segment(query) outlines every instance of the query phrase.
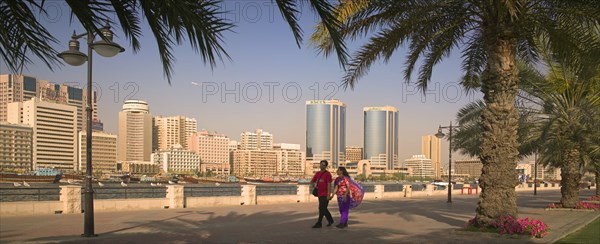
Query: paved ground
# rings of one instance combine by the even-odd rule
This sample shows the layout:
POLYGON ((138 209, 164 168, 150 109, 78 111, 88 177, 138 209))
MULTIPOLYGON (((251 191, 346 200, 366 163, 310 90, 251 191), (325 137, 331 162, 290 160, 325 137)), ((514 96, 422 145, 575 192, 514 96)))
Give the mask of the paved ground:
MULTIPOLYGON (((316 218, 317 207, 315 203, 308 204, 303 203, 293 204, 219 207, 122 212, 95 213, 95 231, 100 236, 92 238, 83 238, 79 236, 83 231, 83 214, 18 217, 0 217, 0 243, 181 243, 360 243, 551 243, 577 230, 600 216, 600 212, 566 211, 545 211, 546 204, 560 200, 560 193, 555 190, 550 191, 538 191, 538 196, 533 196, 532 192, 518 192, 519 217, 529 217, 546 222, 552 230, 544 239, 510 238, 496 234, 466 232, 460 230, 466 221, 473 217, 478 199, 476 195, 455 195, 452 204, 446 204, 446 196, 366 201, 361 206, 350 213, 349 229, 340 229, 329 227, 310 229, 316 218)), ((333 201, 329 208, 337 223, 338 217, 337 203, 333 201)), ((581 198, 592 196, 592 191, 582 189, 581 198)), ((593 243, 600 243, 600 240, 589 240, 593 243)))

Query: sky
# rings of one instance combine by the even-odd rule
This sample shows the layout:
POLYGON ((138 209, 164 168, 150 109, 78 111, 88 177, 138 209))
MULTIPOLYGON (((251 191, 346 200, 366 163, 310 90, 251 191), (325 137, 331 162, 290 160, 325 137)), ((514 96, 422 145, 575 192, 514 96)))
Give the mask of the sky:
MULTIPOLYGON (((391 105, 399 109, 399 159, 403 160, 421 152, 421 136, 436 133, 439 125, 447 126, 461 107, 482 97, 479 92, 468 94, 457 84, 461 74, 460 50, 456 51, 435 67, 429 87, 423 94, 413 82, 408 84, 403 77, 406 49, 400 48, 387 64, 379 60, 374 64, 367 75, 361 79, 353 90, 340 88, 343 73, 335 56, 325 58, 307 44, 316 22, 314 15, 305 5, 300 19, 305 41, 299 49, 287 24, 283 21, 276 7, 270 0, 258 1, 227 1, 219 6, 228 13, 223 16, 235 24, 233 31, 224 33, 224 48, 232 58, 221 61, 213 68, 203 63, 201 58, 186 42, 174 49, 175 58, 173 78, 170 85, 164 75, 155 41, 147 25, 143 25, 140 51, 134 54, 129 42, 118 27, 112 26, 116 36, 114 40, 127 50, 113 58, 106 58, 93 54, 93 77, 94 87, 99 95, 99 116, 107 132, 117 134, 118 113, 126 99, 139 99, 148 101, 152 115, 169 116, 181 115, 198 119, 198 128, 223 133, 233 140, 239 140, 240 133, 260 128, 273 134, 275 143, 293 143, 305 145, 305 101, 315 99, 338 99, 347 104, 347 146, 363 146, 363 107, 391 105)), ((76 21, 70 22, 70 11, 63 1, 46 1, 48 16, 40 15, 38 19, 60 41, 55 47, 58 52, 68 49, 68 42, 74 29, 79 35, 83 29, 76 21)), ((52 71, 38 60, 26 68, 23 74, 56 83, 66 83, 84 88, 86 81, 86 65, 76 67, 64 65, 52 71)), ((442 164, 448 160, 448 141, 442 141, 442 164)), ((361 40, 348 43, 350 53, 356 52, 361 40)), ((5 60, 0 60, 0 74, 11 73, 6 67, 5 60)), ((85 40, 81 40, 81 51, 86 52, 85 40)), ((467 158, 455 153, 454 158, 467 158)))

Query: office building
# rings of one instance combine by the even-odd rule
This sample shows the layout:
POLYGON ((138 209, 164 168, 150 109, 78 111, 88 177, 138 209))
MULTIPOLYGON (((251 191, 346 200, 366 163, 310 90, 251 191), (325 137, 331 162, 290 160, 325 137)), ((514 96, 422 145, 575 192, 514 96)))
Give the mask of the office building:
POLYGON ((362 147, 357 147, 347 146, 346 149, 346 161, 353 162, 358 162, 361 160, 363 160, 364 151, 362 147))
MULTIPOLYGON (((64 84, 57 84, 51 83, 45 80, 41 80, 28 76, 12 74, 2 74, 0 77, 0 121, 7 121, 7 109, 8 103, 15 102, 22 102, 27 101, 34 97, 38 98, 42 101, 54 102, 55 103, 72 105, 76 107, 77 131, 85 130, 87 123, 87 114, 86 110, 87 106, 87 91, 88 90, 64 84)), ((93 119, 97 119, 97 112, 98 110, 95 96, 92 101, 93 109, 93 119)))
POLYGON ((167 150, 163 150, 152 154, 151 159, 152 163, 158 164, 163 172, 188 173, 200 172, 202 160, 199 155, 191 151, 184 148, 180 145, 174 145, 171 149, 167 150))
POLYGON ((319 161, 328 160, 330 168, 337 168, 339 164, 345 162, 346 158, 345 152, 346 144, 346 105, 338 100, 311 100, 306 102, 306 155, 307 161, 318 165, 319 161))
POLYGON ((153 136, 154 142, 153 151, 162 151, 171 149, 174 145, 180 145, 184 148, 187 148, 187 141, 188 137, 197 131, 197 123, 196 119, 182 116, 175 116, 167 117, 155 116, 153 124, 153 136))
POLYGON ((192 134, 189 138, 188 149, 193 152, 199 155, 202 160, 203 167, 209 167, 205 170, 209 170, 218 174, 229 175, 230 170, 229 155, 229 144, 230 140, 225 135, 206 131, 205 129, 192 134))
POLYGON ((261 130, 263 129, 258 129, 254 132, 245 132, 241 133, 240 138, 240 150, 273 150, 273 135, 268 132, 261 130))
POLYGON ((431 161, 433 165, 435 177, 436 179, 440 178, 442 173, 441 162, 441 149, 440 139, 433 135, 422 136, 422 145, 421 154, 426 156, 425 157, 432 160, 431 161))
POLYGON ((8 104, 8 114, 7 119, 9 123, 18 124, 24 124, 33 128, 33 169, 42 168, 53 168, 66 172, 72 172, 76 170, 77 160, 76 150, 77 136, 77 110, 75 106, 44 101, 39 98, 35 97, 30 100, 23 102, 14 102, 8 104))
POLYGON ((6 122, 0 122, 0 172, 27 172, 32 170, 33 160, 33 128, 22 124, 10 124, 6 122))
POLYGON ((415 177, 419 177, 423 179, 429 178, 433 178, 434 176, 434 172, 433 166, 430 159, 427 158, 423 155, 413 155, 411 159, 406 159, 403 163, 405 168, 407 168, 412 172, 412 176, 415 177))
POLYGON ((364 159, 369 160, 372 166, 386 167, 389 171, 398 165, 398 111, 396 108, 389 106, 383 107, 366 107, 363 109, 364 113, 364 159))
POLYGON ((127 100, 124 104, 121 112, 119 112, 117 161, 142 161, 149 162, 152 151, 152 117, 150 113, 148 103, 141 100, 127 100))
MULTIPOLYGON (((117 168, 117 136, 115 135, 99 131, 92 131, 92 173, 109 173, 116 172, 117 168)), ((86 172, 87 154, 87 133, 83 131, 80 131, 78 137, 78 170, 81 172, 86 172)))

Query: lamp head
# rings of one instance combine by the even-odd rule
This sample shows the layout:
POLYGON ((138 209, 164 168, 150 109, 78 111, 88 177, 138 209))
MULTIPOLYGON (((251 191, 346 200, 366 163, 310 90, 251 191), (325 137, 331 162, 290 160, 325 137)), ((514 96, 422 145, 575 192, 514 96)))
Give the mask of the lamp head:
POLYGON ((436 137, 440 139, 444 137, 445 135, 442 131, 441 125, 440 127, 439 125, 438 131, 435 135, 436 137))
POLYGON ((59 53, 57 56, 64 60, 67 63, 73 66, 79 66, 86 62, 87 60, 87 55, 79 51, 79 48, 80 44, 78 40, 74 38, 69 41, 69 50, 59 53))
POLYGON ((119 45, 113 42, 113 33, 110 29, 110 27, 107 22, 107 25, 101 29, 101 32, 103 36, 102 39, 92 44, 92 48, 100 55, 104 57, 112 57, 116 55, 121 52, 125 52, 125 49, 119 45))

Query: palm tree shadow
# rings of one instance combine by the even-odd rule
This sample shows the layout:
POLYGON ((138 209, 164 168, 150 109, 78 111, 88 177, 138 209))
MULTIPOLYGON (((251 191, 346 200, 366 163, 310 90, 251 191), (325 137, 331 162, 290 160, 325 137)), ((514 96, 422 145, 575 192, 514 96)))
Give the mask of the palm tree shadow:
POLYGON ((396 236, 403 236, 410 233, 392 228, 374 228, 353 226, 349 229, 341 230, 334 227, 324 227, 320 229, 312 229, 311 226, 314 222, 314 213, 290 211, 280 212, 264 211, 248 214, 231 211, 223 215, 217 215, 211 212, 194 211, 189 213, 181 214, 168 218, 153 220, 148 222, 134 221, 123 223, 127 227, 101 233, 95 238, 85 239, 78 236, 61 236, 30 239, 25 241, 36 242, 45 242, 78 243, 82 242, 95 243, 195 243, 247 243, 316 242, 334 243, 343 242, 347 243, 390 242, 389 238, 396 236), (344 235, 335 235, 342 232, 344 235))

